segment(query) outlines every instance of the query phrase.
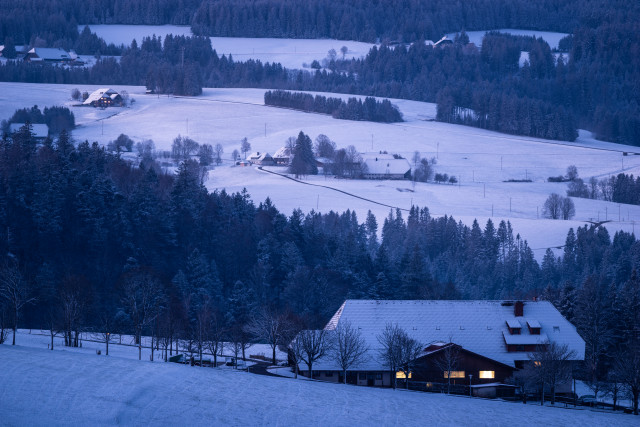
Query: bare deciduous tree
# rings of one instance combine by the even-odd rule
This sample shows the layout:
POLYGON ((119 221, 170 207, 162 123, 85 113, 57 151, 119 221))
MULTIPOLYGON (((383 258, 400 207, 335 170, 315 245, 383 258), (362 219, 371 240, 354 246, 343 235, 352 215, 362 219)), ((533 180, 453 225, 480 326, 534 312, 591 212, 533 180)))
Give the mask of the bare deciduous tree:
POLYGON ((244 137, 241 141, 241 151, 244 155, 245 160, 247 155, 247 154, 250 150, 251 152, 251 145, 246 137, 244 137))
POLYGON ((382 347, 380 355, 390 370, 393 381, 393 387, 396 388, 397 382, 396 383, 397 372, 402 371, 405 376, 407 389, 408 387, 408 380, 415 364, 415 361, 419 356, 422 350, 422 344, 412 338, 401 328, 396 324, 388 323, 383 331, 377 338, 382 347))
POLYGON ((208 349, 211 353, 213 357, 213 366, 217 368, 217 360, 218 354, 222 353, 224 346, 224 338, 227 332, 223 327, 220 321, 218 319, 220 318, 213 312, 210 319, 209 334, 206 345, 208 349))
POLYGON ((555 390, 558 385, 571 380, 573 373, 571 364, 576 355, 575 350, 570 350, 567 344, 559 344, 555 342, 548 343, 550 344, 538 346, 538 350, 528 356, 533 363, 535 375, 539 383, 542 387, 542 392, 541 404, 544 404, 544 389, 545 385, 549 386, 552 397, 551 403, 555 405, 555 390))
POLYGON ((556 193, 552 193, 547 199, 544 204, 543 209, 543 214, 546 218, 553 219, 560 219, 561 215, 562 196, 556 193))
POLYGON ((105 343, 105 355, 108 356, 109 354, 109 344, 113 339, 113 335, 115 324, 114 317, 109 314, 103 314, 100 318, 100 330, 99 335, 102 342, 105 343))
POLYGON ((324 356, 329 348, 329 344, 326 330, 302 330, 296 338, 297 343, 295 344, 301 346, 301 360, 308 365, 309 378, 313 378, 313 372, 312 367, 314 362, 315 362, 324 356))
POLYGON ((347 320, 339 324, 334 333, 331 342, 331 354, 333 358, 339 365, 343 372, 343 381, 346 385, 347 370, 356 365, 363 362, 367 359, 367 353, 369 349, 360 331, 352 326, 347 320))
POLYGON ((3 344, 5 342, 9 332, 9 330, 6 312, 7 310, 6 306, 3 301, 0 301, 0 344, 3 344))
POLYGON ((616 359, 614 363, 614 370, 623 387, 623 389, 632 402, 634 415, 638 415, 639 411, 640 385, 640 343, 630 343, 620 354, 616 359))
POLYGON ((17 325, 22 307, 35 301, 35 298, 31 296, 31 292, 27 282, 23 278, 15 262, 5 264, 0 273, 0 296, 6 300, 11 313, 11 317, 13 333, 12 345, 15 345, 17 325))
POLYGON ((223 146, 219 143, 217 143, 214 148, 214 151, 216 155, 216 164, 218 164, 219 165, 222 161, 222 155, 224 151, 223 146))
POLYGON ((124 281, 124 296, 122 302, 128 312, 135 334, 135 341, 139 349, 139 360, 141 360, 142 343, 141 338, 143 329, 156 318, 160 311, 163 294, 160 282, 156 276, 149 271, 141 270, 136 270, 129 273, 124 281))
POLYGON ((246 329, 255 339, 267 341, 272 350, 272 363, 276 365, 276 350, 279 344, 283 344, 285 339, 288 335, 288 331, 291 327, 291 323, 285 315, 273 311, 263 307, 248 323, 246 329))
POLYGON ((440 355, 434 360, 435 365, 441 370, 446 373, 447 383, 447 394, 450 394, 451 378, 451 372, 458 370, 460 347, 453 343, 450 336, 448 344, 447 342, 440 351, 440 355))

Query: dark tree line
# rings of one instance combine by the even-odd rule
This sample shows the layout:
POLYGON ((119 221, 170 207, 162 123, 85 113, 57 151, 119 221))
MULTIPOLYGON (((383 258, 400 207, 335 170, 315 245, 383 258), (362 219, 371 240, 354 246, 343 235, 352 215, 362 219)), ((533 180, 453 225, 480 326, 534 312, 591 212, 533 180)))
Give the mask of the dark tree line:
POLYGON ((335 118, 350 120, 358 120, 389 123, 403 121, 400 111, 387 100, 378 101, 372 97, 365 98, 364 102, 357 98, 349 98, 346 102, 339 98, 327 97, 320 95, 315 96, 304 93, 296 93, 280 90, 268 91, 264 94, 265 105, 270 105, 295 109, 303 111, 330 114, 335 118))
POLYGON ((582 179, 577 177, 568 184, 567 195, 569 196, 596 199, 620 203, 637 205, 640 204, 640 177, 636 177, 621 173, 616 176, 605 178, 598 180, 592 177, 586 184, 582 179))
POLYGON ((629 2, 596 0, 583 1, 573 0, 558 3, 552 0, 529 2, 522 0, 476 0, 460 4, 443 1, 412 0, 399 4, 393 1, 368 2, 361 0, 340 4, 326 0, 303 2, 288 0, 234 1, 178 0, 133 0, 125 2, 113 0, 38 0, 26 2, 16 0, 1 0, 0 5, 0 41, 10 35, 19 45, 28 42, 34 35, 51 42, 64 39, 76 39, 78 24, 144 24, 151 25, 170 24, 191 25, 196 34, 215 36, 316 38, 332 38, 373 42, 377 39, 386 40, 412 41, 422 38, 436 39, 446 32, 500 28, 515 28, 571 32, 579 25, 594 25, 613 10, 619 13, 627 12, 629 2))

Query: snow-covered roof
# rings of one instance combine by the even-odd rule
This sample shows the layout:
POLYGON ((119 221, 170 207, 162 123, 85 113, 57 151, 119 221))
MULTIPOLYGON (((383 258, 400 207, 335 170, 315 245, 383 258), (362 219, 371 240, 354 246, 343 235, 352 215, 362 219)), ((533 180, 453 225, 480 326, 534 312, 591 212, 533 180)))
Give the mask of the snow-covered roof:
POLYGON ((291 153, 289 148, 285 147, 281 147, 281 148, 277 150, 273 156, 273 158, 287 158, 291 157, 291 153))
MULTIPOLYGON (((524 316, 539 319, 541 330, 541 335, 530 335, 526 329, 519 335, 510 335, 506 324, 515 320, 514 307, 512 303, 501 301, 385 300, 346 300, 324 328, 332 331, 342 322, 349 322, 353 327, 357 327, 370 348, 368 361, 353 370, 376 370, 387 369, 379 358, 380 345, 377 338, 388 323, 396 324, 425 346, 438 341, 446 343, 450 341, 467 350, 510 366, 515 366, 515 360, 528 360, 528 352, 508 352, 505 342, 505 338, 530 341, 535 344, 550 341, 568 345, 570 350, 575 350, 577 361, 584 358, 585 343, 571 323, 567 321, 551 303, 546 301, 524 302, 524 316), (553 333, 553 327, 559 325, 562 331, 553 333)), ((335 370, 336 363, 326 357, 313 365, 316 370, 335 370)))
POLYGON ((506 322, 509 328, 515 329, 516 328, 522 328, 521 324, 520 323, 517 319, 507 319, 506 322))
POLYGON ((264 152, 266 153, 262 153, 258 158, 259 161, 262 161, 268 158, 270 159, 272 158, 268 152, 264 152))
POLYGON ((41 48, 37 47, 32 49, 28 52, 31 54, 35 54, 39 59, 46 60, 60 61, 65 60, 72 60, 68 52, 60 48, 41 48))
MULTIPOLYGON (((31 124, 32 132, 36 138, 46 138, 48 135, 48 126, 45 124, 31 124)), ((10 133, 18 132, 26 123, 11 123, 10 126, 10 133)))
POLYGON ((549 339, 545 333, 537 334, 521 334, 511 335, 508 331, 503 333, 505 343, 509 345, 530 345, 549 344, 549 339))
POLYGON ((85 105, 89 105, 93 102, 99 101, 103 96, 107 96, 114 100, 119 94, 115 90, 108 88, 100 88, 90 94, 87 99, 82 103, 85 105))
POLYGON ((533 319, 527 319, 527 323, 530 328, 541 328, 541 326, 539 322, 537 320, 533 319))
POLYGON ((411 169, 410 163, 405 159, 382 159, 378 157, 367 158, 363 161, 366 168, 364 174, 382 175, 389 175, 404 174, 411 169))

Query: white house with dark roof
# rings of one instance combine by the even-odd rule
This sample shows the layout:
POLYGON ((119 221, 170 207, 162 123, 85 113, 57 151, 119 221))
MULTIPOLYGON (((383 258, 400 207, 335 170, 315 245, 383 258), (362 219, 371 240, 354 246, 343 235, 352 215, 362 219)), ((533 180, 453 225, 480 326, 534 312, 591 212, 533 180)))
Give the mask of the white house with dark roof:
POLYGON ((108 88, 100 88, 90 94, 86 100, 84 100, 83 105, 98 107, 121 106, 123 105, 123 100, 120 94, 116 91, 112 89, 108 88))
MULTIPOLYGON (((346 300, 324 328, 330 335, 342 323, 348 323, 361 333, 369 348, 367 359, 351 368, 352 373, 347 375, 347 380, 360 385, 381 386, 391 386, 392 374, 379 354, 382 347, 377 338, 388 324, 397 325, 425 347, 420 359, 426 362, 450 345, 456 346, 460 353, 461 365, 452 375, 457 384, 501 383, 528 362, 530 353, 552 342, 567 345, 575 354, 574 361, 584 360, 585 343, 574 327, 549 301, 488 301, 402 300, 346 300)), ((326 355, 313 364, 314 378, 332 381, 341 380, 342 373, 338 364, 326 355)), ((434 373, 434 366, 429 366, 426 373, 415 372, 420 376, 434 376, 446 383, 442 370, 434 373)), ((304 364, 300 364, 301 372, 309 368, 304 364)))

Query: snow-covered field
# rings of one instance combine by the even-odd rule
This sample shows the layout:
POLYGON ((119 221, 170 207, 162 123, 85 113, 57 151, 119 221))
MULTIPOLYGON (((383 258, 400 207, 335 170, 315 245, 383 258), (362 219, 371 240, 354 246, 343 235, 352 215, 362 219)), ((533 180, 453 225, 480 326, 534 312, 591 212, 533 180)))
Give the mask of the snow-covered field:
POLYGON ((586 408, 570 409, 453 396, 385 389, 377 389, 263 376, 229 369, 200 368, 161 362, 137 361, 115 355, 106 356, 64 349, 56 351, 25 345, 24 334, 19 334, 17 346, 0 345, 0 412, 2 425, 110 425, 114 424, 203 425, 278 425, 282 426, 313 425, 351 426, 358 425, 423 425, 427 422, 436 425, 474 425, 564 426, 572 424, 606 426, 637 426, 637 416, 597 412, 586 408))
MULTIPOLYGON (((552 49, 558 48, 558 44, 561 39, 568 35, 567 33, 562 33, 530 30, 509 29, 490 30, 492 31, 497 31, 503 33, 507 33, 516 36, 533 36, 537 38, 541 38, 547 42, 552 49)), ((483 30, 481 31, 470 31, 466 32, 469 38, 469 41, 481 47, 483 37, 489 31, 483 30)), ((456 33, 451 33, 446 36, 452 39, 455 37, 456 33)))
MULTIPOLYGON (((243 61, 250 59, 259 60, 263 62, 277 62, 288 68, 298 69, 303 68, 303 64, 310 65, 313 60, 320 61, 326 57, 330 49, 334 49, 338 54, 338 58, 343 57, 340 50, 343 45, 348 48, 345 58, 359 58, 366 55, 373 44, 351 41, 328 39, 288 39, 266 38, 239 38, 211 37, 212 48, 220 55, 232 55, 234 60, 243 61)), ((169 25, 157 26, 133 25, 90 25, 90 30, 109 43, 129 45, 135 38, 139 45, 144 37, 155 35, 164 38, 167 34, 180 35, 192 35, 190 27, 169 25)), ((80 25, 80 31, 85 27, 80 25)))
MULTIPOLYGON (((105 144, 123 132, 137 141, 152 138, 158 149, 168 150, 177 134, 187 135, 200 143, 223 144, 225 164, 210 171, 207 187, 211 190, 224 188, 232 193, 247 188, 256 203, 270 197, 278 209, 288 215, 294 209, 328 211, 355 210, 361 222, 369 209, 377 215, 381 225, 390 208, 386 205, 408 209, 411 205, 428 206, 434 215, 451 215, 469 225, 476 217, 483 226, 489 217, 496 222, 507 218, 541 258, 546 248, 564 245, 567 229, 584 225, 587 220, 613 220, 606 226, 612 235, 616 230, 635 231, 636 223, 640 228, 640 207, 576 198, 576 217, 571 222, 541 219, 543 203, 551 192, 565 194, 567 184, 546 182, 548 176, 564 175, 568 165, 576 165, 582 178, 605 177, 622 172, 640 175, 640 155, 623 156, 623 152, 640 153, 640 148, 597 141, 583 130, 577 142, 562 142, 507 135, 474 128, 435 122, 435 105, 412 101, 394 100, 405 116, 405 123, 387 124, 336 120, 329 116, 263 106, 263 89, 205 89, 203 96, 192 98, 144 95, 144 87, 115 87, 116 91, 126 89, 136 101, 130 108, 95 109, 88 107, 72 107, 79 127, 72 133, 77 141, 96 141, 105 144), (395 181, 342 180, 321 176, 309 177, 301 184, 257 169, 231 166, 230 156, 233 149, 239 149, 241 138, 247 137, 254 151, 274 153, 291 136, 296 136, 302 130, 314 139, 320 134, 328 135, 341 148, 352 144, 361 152, 375 154, 382 150, 400 154, 410 159, 416 149, 423 157, 437 157, 437 172, 458 176, 460 183, 456 186, 395 181), (385 205, 374 203, 331 190, 336 188, 385 205), (503 182, 510 179, 532 179, 531 183, 503 182)), ((9 117, 15 109, 30 106, 71 105, 70 92, 74 85, 52 85, 0 83, 0 119, 9 117)), ((76 86, 82 91, 92 91, 97 86, 76 86)), ((274 167, 269 169, 283 173, 286 169, 274 167)))
MULTIPOLYGON (((84 332, 80 334, 81 347, 75 348, 64 348, 64 338, 58 333, 54 338, 54 350, 93 355, 99 350, 102 354, 106 354, 106 345, 102 334, 84 332)), ((115 357, 138 360, 138 348, 135 344, 134 337, 129 335, 112 334, 109 345, 109 355, 115 357)), ((17 344, 28 347, 48 349, 52 340, 48 330, 26 330, 18 330, 16 337, 17 344)), ((271 347, 267 344, 254 343, 246 349, 246 356, 264 356, 270 360, 272 353, 271 347)), ((140 355, 141 360, 149 361, 151 357, 151 337, 143 336, 141 341, 143 345, 140 355)), ((224 343, 218 357, 233 357, 233 351, 230 344, 224 343)), ((278 362, 287 360, 286 353, 276 349, 276 358, 278 362)), ((156 360, 160 360, 160 354, 157 350, 154 355, 156 360)), ((206 350, 204 358, 210 358, 213 356, 206 350)), ((246 361, 243 366, 249 366, 253 363, 246 361)), ((180 353, 184 352, 181 345, 180 353)), ((11 334, 8 341, 11 342, 11 334)))

